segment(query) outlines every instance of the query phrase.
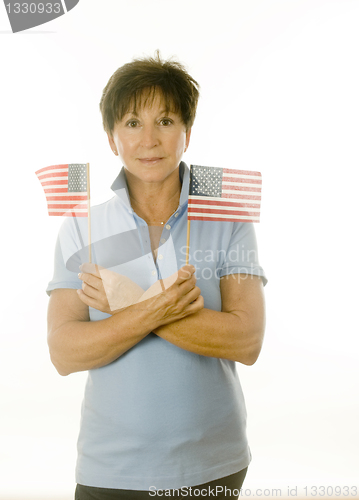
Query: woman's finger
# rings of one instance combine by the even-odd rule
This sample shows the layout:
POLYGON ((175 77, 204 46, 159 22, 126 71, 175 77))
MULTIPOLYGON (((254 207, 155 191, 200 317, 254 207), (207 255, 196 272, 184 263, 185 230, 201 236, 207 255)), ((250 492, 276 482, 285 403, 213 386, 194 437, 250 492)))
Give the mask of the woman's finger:
POLYGON ((93 309, 98 309, 99 305, 97 300, 86 293, 81 289, 78 289, 77 292, 79 299, 85 304, 90 307, 95 308, 93 309))
POLYGON ((196 286, 183 296, 182 303, 184 308, 188 306, 188 305, 192 303, 200 296, 201 292, 200 288, 196 286))
POLYGON ((97 277, 92 274, 84 273, 79 273, 78 277, 85 283, 94 288, 100 291, 102 291, 104 287, 103 288, 103 284, 102 279, 97 277))
POLYGON ((184 282, 185 282, 191 278, 195 271, 195 267, 191 265, 186 265, 181 268, 180 268, 178 272, 178 276, 175 282, 175 284, 179 285, 184 282))
POLYGON ((98 289, 93 287, 89 284, 85 282, 83 282, 82 285, 82 291, 88 296, 92 298, 97 300, 101 300, 103 296, 103 295, 98 289))
POLYGON ((197 280, 195 275, 193 274, 190 278, 184 281, 178 285, 179 290, 184 294, 187 293, 195 287, 196 285, 197 280))
POLYGON ((199 295, 194 301, 189 304, 185 310, 186 315, 189 315, 199 311, 204 308, 204 299, 202 295, 199 295))

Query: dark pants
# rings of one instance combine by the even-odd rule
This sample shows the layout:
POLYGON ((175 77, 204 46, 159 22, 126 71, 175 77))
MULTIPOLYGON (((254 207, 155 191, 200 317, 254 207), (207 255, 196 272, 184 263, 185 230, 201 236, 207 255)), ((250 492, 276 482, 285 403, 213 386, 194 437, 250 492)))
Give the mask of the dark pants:
POLYGON ((169 497, 174 500, 178 499, 193 500, 197 498, 204 498, 218 500, 234 500, 237 498, 247 472, 247 467, 239 472, 222 478, 195 486, 182 488, 171 490, 157 490, 152 489, 143 491, 101 488, 77 485, 75 495, 75 500, 164 500, 169 497))

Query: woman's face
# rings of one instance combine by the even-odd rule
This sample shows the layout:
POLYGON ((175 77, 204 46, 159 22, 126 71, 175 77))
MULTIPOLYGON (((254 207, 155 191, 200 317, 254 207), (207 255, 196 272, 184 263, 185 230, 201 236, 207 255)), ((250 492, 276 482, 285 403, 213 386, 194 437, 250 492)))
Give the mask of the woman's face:
POLYGON ((188 146, 190 138, 190 130, 187 131, 180 115, 176 113, 166 111, 166 106, 160 94, 155 94, 149 105, 145 105, 134 112, 129 112, 124 115, 121 121, 117 122, 109 139, 111 149, 119 154, 127 171, 127 177, 133 180, 152 183, 165 181, 178 167, 184 152, 188 146))

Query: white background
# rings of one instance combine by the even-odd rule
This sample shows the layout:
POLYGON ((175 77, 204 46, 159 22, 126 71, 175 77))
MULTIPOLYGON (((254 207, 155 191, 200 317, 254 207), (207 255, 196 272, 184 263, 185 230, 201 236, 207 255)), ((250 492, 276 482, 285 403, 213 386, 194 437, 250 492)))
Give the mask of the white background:
POLYGON ((202 94, 186 163, 260 170, 263 175, 262 219, 257 228, 261 262, 270 280, 266 288, 268 316, 266 338, 260 358, 253 367, 238 366, 248 407, 248 432, 253 458, 244 487, 254 496, 257 490, 281 489, 283 498, 296 487, 298 495, 313 486, 358 486, 358 420, 358 285, 357 256, 359 90, 359 2, 354 0, 224 0, 220 2, 193 0, 135 0, 82 0, 69 14, 29 31, 12 35, 4 6, 0 5, 1 99, 1 298, 0 499, 70 500, 73 496, 77 436, 85 373, 61 378, 49 362, 46 341, 46 286, 52 275, 53 250, 61 218, 47 217, 45 196, 34 171, 55 163, 90 162, 93 205, 111 197, 110 186, 120 166, 107 144, 98 107, 102 90, 113 71, 136 56, 151 55, 159 48, 164 57, 176 56, 201 85, 202 94))

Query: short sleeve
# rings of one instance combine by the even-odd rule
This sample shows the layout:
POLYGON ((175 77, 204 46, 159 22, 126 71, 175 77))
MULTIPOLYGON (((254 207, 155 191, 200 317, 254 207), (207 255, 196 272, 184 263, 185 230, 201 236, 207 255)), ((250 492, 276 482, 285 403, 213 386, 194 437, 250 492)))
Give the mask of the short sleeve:
POLYGON ((257 244, 254 226, 252 223, 233 223, 233 229, 227 249, 226 255, 221 268, 218 274, 221 277, 231 274, 239 274, 256 275, 262 277, 263 283, 266 286, 267 280, 263 269, 259 263, 257 244))
POLYGON ((54 265, 54 271, 52 280, 50 281, 46 290, 46 294, 50 295, 51 291, 60 288, 81 289, 82 284, 81 280, 77 277, 80 271, 79 267, 81 263, 80 258, 78 261, 78 266, 74 264, 73 256, 76 256, 81 248, 81 241, 79 238, 79 231, 75 227, 73 219, 67 218, 64 222, 60 229, 55 248, 54 265), (71 261, 71 265, 65 265, 71 261))

